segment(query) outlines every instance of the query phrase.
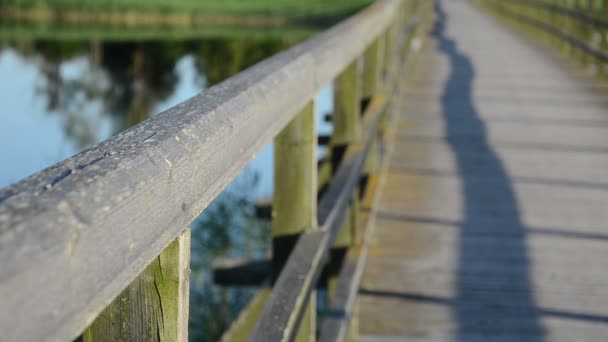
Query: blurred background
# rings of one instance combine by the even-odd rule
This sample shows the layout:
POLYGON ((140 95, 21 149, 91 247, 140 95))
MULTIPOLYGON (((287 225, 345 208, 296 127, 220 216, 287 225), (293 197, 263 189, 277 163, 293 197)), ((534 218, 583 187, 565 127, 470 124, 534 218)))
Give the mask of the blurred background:
MULTIPOLYGON (((0 188, 7 186, 96 144, 128 128, 205 90, 240 71, 297 43, 368 5, 370 0, 36 0, 0 0, 0 188)), ((192 255, 190 335, 192 341, 217 341, 252 295, 254 289, 221 287, 213 284, 210 269, 215 258, 260 258, 268 253, 270 242, 270 223, 256 218, 254 202, 272 196, 272 147, 270 144, 192 225, 192 255)), ((322 118, 333 109, 333 86, 329 83, 317 98, 317 112, 320 134, 329 133, 332 129, 322 118)))

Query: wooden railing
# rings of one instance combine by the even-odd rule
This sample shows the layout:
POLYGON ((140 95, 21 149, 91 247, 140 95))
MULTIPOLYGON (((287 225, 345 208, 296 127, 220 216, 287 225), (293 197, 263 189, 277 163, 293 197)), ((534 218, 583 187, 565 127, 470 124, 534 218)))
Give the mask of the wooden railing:
POLYGON ((329 316, 322 325, 321 340, 344 339, 351 320, 361 263, 356 251, 361 245, 359 201, 369 198, 369 176, 375 174, 387 110, 412 35, 428 2, 416 0, 379 0, 363 11, 303 43, 266 60, 195 97, 164 112, 92 148, 0 191, 0 328, 2 341, 68 341, 82 334, 85 341, 187 341, 190 233, 187 227, 266 144, 275 137, 275 187, 272 205, 273 245, 271 292, 264 292, 251 301, 260 317, 249 321, 238 320, 225 339, 263 341, 299 339, 313 340, 316 336, 315 287, 332 249, 343 248, 347 255, 342 270, 331 275, 332 310, 342 314, 329 316), (321 88, 335 81, 335 108, 329 154, 318 167, 314 98, 321 88))
POLYGON ((535 35, 559 48, 565 53, 585 64, 594 66, 598 72, 604 75, 608 74, 606 66, 608 59, 608 0, 586 0, 582 1, 562 0, 475 0, 502 16, 508 18, 525 27, 533 29, 535 35))

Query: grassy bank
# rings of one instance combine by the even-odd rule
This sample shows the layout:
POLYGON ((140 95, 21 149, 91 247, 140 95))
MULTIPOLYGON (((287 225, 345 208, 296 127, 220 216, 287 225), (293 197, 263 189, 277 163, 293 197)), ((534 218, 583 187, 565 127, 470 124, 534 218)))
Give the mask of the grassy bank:
POLYGON ((121 12, 126 11, 149 12, 175 12, 200 13, 208 15, 264 15, 296 17, 307 16, 339 16, 353 12, 372 2, 372 0, 51 0, 1 0, 0 7, 36 10, 57 11, 73 10, 80 11, 102 11, 121 12))

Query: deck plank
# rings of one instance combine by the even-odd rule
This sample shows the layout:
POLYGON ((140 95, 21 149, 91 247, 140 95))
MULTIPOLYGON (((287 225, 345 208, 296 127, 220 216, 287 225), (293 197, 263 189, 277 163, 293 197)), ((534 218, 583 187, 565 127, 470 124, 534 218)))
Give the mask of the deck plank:
POLYGON ((428 341, 598 341, 608 339, 608 189, 608 85, 592 80, 581 70, 505 28, 466 1, 440 1, 437 24, 425 45, 398 110, 397 129, 383 189, 376 210, 376 227, 360 289, 360 335, 363 342, 428 341))

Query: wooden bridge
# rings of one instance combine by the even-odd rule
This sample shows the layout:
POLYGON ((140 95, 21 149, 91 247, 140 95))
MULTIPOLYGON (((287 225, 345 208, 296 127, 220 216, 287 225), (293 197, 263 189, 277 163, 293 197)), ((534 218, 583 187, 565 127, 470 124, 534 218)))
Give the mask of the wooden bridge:
POLYGON ((375 231, 360 289, 360 333, 363 341, 599 341, 608 339, 608 296, 602 260, 608 260, 608 178, 604 170, 608 167, 608 85, 595 81, 552 51, 543 48, 515 33, 467 2, 445 0, 438 6, 436 24, 423 48, 398 106, 383 188, 376 209, 375 231))
POLYGON ((608 340, 608 283, 603 273, 608 257, 608 120, 607 85, 600 77, 608 71, 608 1, 569 2, 533 0, 383 0, 325 32, 238 75, 196 97, 59 164, 0 191, 0 328, 2 341, 69 341, 81 335, 85 341, 187 341, 189 232, 186 228, 266 143, 275 138, 275 189, 272 204, 273 245, 271 259, 219 267, 215 273, 226 282, 260 285, 260 291, 224 336, 225 341, 587 341, 608 340), (331 117, 334 132, 328 139, 317 138, 314 97, 329 81, 335 84, 335 110, 331 117), (328 153, 317 161, 317 143, 329 143, 328 153), (327 305, 317 306, 317 297, 327 293, 327 305), (245 278, 255 266, 255 280, 245 278))

